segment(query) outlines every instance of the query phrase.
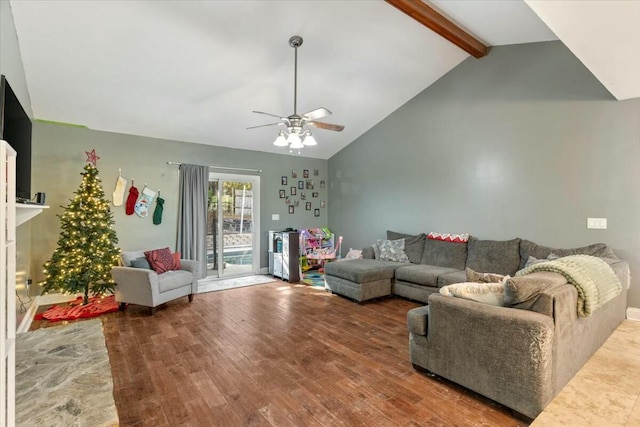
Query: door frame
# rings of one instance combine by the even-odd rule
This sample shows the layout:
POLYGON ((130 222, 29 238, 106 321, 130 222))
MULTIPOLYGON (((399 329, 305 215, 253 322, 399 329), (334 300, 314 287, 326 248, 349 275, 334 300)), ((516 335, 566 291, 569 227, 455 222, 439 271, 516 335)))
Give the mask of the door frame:
POLYGON ((225 276, 223 257, 224 253, 223 234, 223 212, 221 205, 223 185, 219 185, 225 181, 231 181, 250 182, 252 185, 252 230, 252 270, 251 274, 260 274, 260 195, 260 175, 232 174, 209 171, 209 182, 215 181, 219 182, 217 196, 218 200, 217 237, 216 246, 222 249, 219 251, 218 266, 222 266, 222 269, 218 268, 217 272, 217 276, 207 276, 211 279, 226 279, 232 277, 238 277, 244 275, 232 276, 225 276))

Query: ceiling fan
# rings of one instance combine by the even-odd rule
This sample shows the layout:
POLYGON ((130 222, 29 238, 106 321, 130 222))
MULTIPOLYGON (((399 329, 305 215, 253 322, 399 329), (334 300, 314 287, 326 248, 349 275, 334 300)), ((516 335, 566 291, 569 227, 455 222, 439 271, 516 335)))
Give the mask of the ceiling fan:
POLYGON ((249 127, 246 129, 251 129, 269 126, 284 126, 286 130, 280 130, 278 136, 274 142, 274 145, 284 147, 289 146, 291 151, 294 149, 300 149, 306 146, 318 145, 310 130, 304 128, 305 125, 333 131, 342 131, 345 126, 316 121, 333 113, 327 109, 321 107, 300 115, 297 114, 297 49, 302 45, 303 41, 302 37, 296 35, 289 38, 289 45, 295 49, 294 76, 294 111, 292 115, 285 117, 270 113, 254 110, 253 113, 266 115, 278 118, 279 122, 249 127))

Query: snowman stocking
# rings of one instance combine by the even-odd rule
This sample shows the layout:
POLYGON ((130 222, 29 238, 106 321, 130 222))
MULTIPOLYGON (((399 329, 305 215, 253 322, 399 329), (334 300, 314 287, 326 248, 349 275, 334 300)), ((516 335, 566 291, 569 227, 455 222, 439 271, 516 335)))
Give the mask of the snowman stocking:
POLYGON ((124 193, 127 181, 119 175, 116 182, 116 186, 114 191, 112 195, 113 206, 119 206, 123 205, 124 193))
POLYGON ((135 212, 138 216, 143 218, 148 216, 149 212, 150 205, 151 205, 156 194, 157 193, 145 187, 142 192, 136 203, 134 208, 135 212))

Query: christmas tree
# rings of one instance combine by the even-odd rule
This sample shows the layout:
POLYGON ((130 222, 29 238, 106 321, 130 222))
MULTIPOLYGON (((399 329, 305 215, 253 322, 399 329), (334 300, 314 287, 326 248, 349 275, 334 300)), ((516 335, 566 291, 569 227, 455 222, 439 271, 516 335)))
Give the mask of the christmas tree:
POLYGON ((120 250, 116 247, 117 237, 113 227, 114 221, 99 178, 95 163, 97 159, 93 150, 94 155, 88 159, 94 163, 85 165, 80 186, 71 202, 60 217, 62 230, 55 250, 51 258, 44 266, 46 278, 44 288, 45 293, 60 291, 75 294, 84 292, 84 304, 89 303, 89 292, 96 296, 113 290, 114 284, 111 274, 111 266, 116 265, 120 250))

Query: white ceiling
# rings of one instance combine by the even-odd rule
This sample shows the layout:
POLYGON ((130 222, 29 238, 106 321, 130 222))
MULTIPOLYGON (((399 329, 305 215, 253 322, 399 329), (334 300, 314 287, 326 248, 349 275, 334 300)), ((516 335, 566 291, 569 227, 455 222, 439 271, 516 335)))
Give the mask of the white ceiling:
MULTIPOLYGON (((278 126, 249 130, 245 127, 278 121, 250 112, 259 110, 287 116, 293 113, 293 73, 294 51, 288 44, 289 37, 297 33, 305 39, 298 51, 298 114, 323 106, 334 112, 322 121, 345 125, 343 133, 315 129, 318 147, 304 148, 301 155, 328 159, 469 56, 464 52, 383 1, 98 1, 10 0, 35 118, 85 125, 92 129, 277 153, 288 152, 272 145, 278 126)), ((556 33, 598 77, 606 74, 611 92, 640 97, 640 86, 631 87, 624 79, 640 82, 637 68, 634 76, 610 74, 611 62, 629 59, 629 54, 601 64, 600 50, 591 55, 589 41, 612 38, 607 34, 590 35, 591 27, 567 18, 584 8, 593 18, 607 16, 609 11, 596 1, 530 2, 533 10, 522 1, 438 0, 430 3, 486 44, 499 45, 554 40, 556 33)), ((629 17, 621 4, 616 14, 627 18, 623 23, 639 22, 637 14, 629 17)))

